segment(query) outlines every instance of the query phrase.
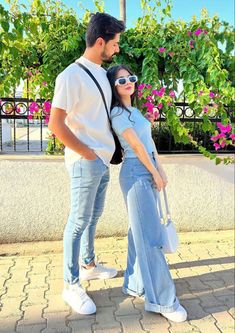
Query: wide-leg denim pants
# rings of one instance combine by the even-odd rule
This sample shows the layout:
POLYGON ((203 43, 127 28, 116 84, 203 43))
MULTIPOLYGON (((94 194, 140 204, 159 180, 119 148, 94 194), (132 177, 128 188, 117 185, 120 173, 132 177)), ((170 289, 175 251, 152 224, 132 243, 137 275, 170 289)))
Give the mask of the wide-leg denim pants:
MULTIPOLYGON (((174 283, 171 277, 165 257, 162 250, 162 240, 159 214, 157 207, 157 202, 156 189, 154 185, 152 176, 138 158, 126 158, 122 165, 120 175, 120 183, 127 209, 129 219, 128 242, 128 251, 127 266, 124 277, 123 292, 130 295, 137 296, 144 296, 145 300, 145 310, 155 312, 171 312, 175 311, 179 304, 176 294, 174 283)), ((152 155, 151 156, 153 163, 156 163, 152 155)))
POLYGON ((87 264, 93 262, 95 258, 94 247, 94 239, 97 222, 103 211, 106 191, 109 180, 109 169, 100 158, 93 160, 87 160, 83 158, 74 163, 69 169, 69 173, 71 185, 71 205, 70 212, 64 232, 64 281, 69 284, 73 284, 79 282, 79 256, 81 262, 87 264))

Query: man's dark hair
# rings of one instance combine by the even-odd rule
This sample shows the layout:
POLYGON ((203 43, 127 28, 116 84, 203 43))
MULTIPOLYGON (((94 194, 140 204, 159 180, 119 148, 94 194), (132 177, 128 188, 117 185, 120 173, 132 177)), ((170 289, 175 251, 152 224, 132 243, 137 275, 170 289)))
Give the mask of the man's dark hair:
POLYGON ((104 39, 106 43, 110 40, 114 39, 115 35, 124 31, 125 30, 125 26, 123 22, 106 13, 101 13, 97 12, 96 14, 91 14, 91 18, 87 28, 86 37, 86 45, 87 47, 91 47, 95 45, 96 39, 100 37, 104 39))

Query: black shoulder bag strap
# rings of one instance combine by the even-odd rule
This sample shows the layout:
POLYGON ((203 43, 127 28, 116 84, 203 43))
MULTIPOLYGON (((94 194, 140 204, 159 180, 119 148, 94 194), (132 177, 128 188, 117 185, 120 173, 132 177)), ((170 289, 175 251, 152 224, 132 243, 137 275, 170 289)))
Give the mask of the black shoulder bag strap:
POLYGON ((109 122, 111 129, 112 129, 111 121, 109 115, 107 106, 104 94, 102 89, 100 85, 94 76, 87 67, 82 64, 79 62, 74 62, 79 66, 90 76, 97 86, 97 87, 99 90, 103 100, 105 107, 109 122))

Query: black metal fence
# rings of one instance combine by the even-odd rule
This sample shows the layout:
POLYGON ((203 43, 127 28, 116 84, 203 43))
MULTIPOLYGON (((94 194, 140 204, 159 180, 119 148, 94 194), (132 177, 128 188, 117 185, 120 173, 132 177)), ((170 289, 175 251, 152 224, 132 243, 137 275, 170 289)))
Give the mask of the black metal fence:
MULTIPOLYGON (((30 105, 34 101, 26 98, 0 98, 0 152, 7 153, 18 152, 22 153, 31 152, 36 152, 40 153, 45 152, 47 148, 49 132, 47 126, 46 119, 49 115, 45 112, 42 113, 42 117, 38 119, 30 119, 30 105)), ((197 150, 190 144, 176 143, 173 137, 170 133, 165 121, 164 113, 160 111, 160 116, 157 121, 157 125, 153 133, 157 148, 160 153, 197 153, 197 150)), ((196 117, 195 113, 186 102, 176 103, 178 116, 182 122, 187 122, 193 137, 197 139, 205 147, 212 152, 214 152, 213 142, 210 140, 210 136, 202 131, 202 120, 200 117, 196 117)), ((234 147, 230 146, 216 152, 219 153, 226 153, 235 151, 234 147)), ((226 110, 233 122, 235 120, 232 116, 232 109, 226 106, 226 110)), ((43 108, 44 100, 37 100, 36 102, 42 110, 43 108)), ((221 119, 211 116, 209 118, 211 122, 217 122, 221 119)))

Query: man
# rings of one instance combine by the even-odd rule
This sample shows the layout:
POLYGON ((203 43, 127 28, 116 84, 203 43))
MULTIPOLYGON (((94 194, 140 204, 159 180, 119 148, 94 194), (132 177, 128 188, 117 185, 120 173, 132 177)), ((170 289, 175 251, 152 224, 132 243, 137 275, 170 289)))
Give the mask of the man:
MULTIPOLYGON (((94 240, 96 225, 103 210, 105 195, 109 179, 109 163, 115 148, 103 100, 97 87, 88 74, 74 62, 61 73, 57 77, 49 124, 49 129, 65 144, 65 162, 69 172, 71 183, 71 207, 69 217, 64 232, 64 289, 62 295, 63 299, 77 312, 81 314, 91 314, 96 312, 96 306, 79 283, 80 279, 88 280, 114 277, 117 273, 116 269, 107 268, 95 262, 94 245, 94 240), (77 264, 81 257, 81 267, 77 264)), ((123 22, 105 13, 97 13, 92 16, 87 29, 86 38, 86 48, 84 54, 77 61, 87 67, 98 81, 104 93, 107 105, 110 110, 111 102, 111 89, 106 76, 106 71, 101 67, 102 61, 111 62, 114 55, 119 52, 119 43, 120 35, 125 29, 123 22)))

